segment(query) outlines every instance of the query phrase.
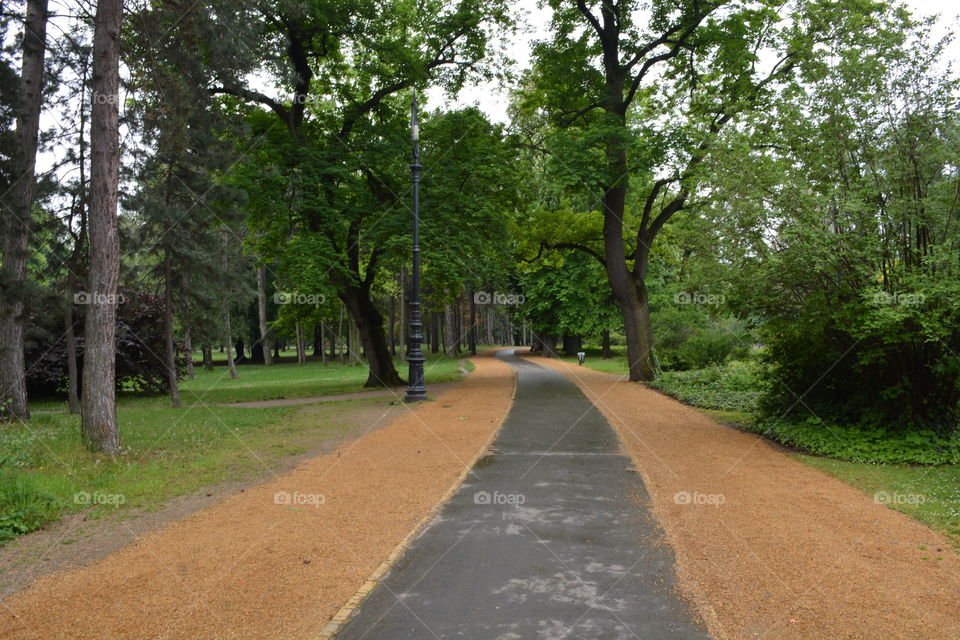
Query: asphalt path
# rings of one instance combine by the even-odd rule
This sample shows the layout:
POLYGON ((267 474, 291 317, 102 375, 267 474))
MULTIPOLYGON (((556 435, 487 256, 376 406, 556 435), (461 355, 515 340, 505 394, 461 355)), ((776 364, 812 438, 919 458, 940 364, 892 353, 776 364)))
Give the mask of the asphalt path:
POLYGON ((464 638, 470 640, 591 640, 595 639, 706 640, 710 637, 676 592, 672 569, 674 558, 648 508, 647 492, 630 459, 622 453, 614 431, 602 414, 564 375, 518 358, 511 349, 497 355, 519 371, 516 399, 489 455, 482 457, 465 482, 338 633, 336 640, 423 640, 464 638))

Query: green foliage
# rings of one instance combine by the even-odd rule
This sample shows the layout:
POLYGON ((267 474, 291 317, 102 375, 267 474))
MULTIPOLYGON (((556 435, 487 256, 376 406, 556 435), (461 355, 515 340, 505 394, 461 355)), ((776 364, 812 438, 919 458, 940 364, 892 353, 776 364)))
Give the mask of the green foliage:
POLYGON ((762 370, 756 363, 748 362, 733 362, 726 366, 717 366, 687 371, 664 372, 660 378, 648 384, 652 387, 676 398, 686 404, 708 409, 744 412, 755 411, 764 386, 762 370))
POLYGON ((925 465, 960 464, 960 435, 943 436, 932 430, 892 430, 882 427, 844 426, 826 423, 814 416, 802 421, 791 420, 785 421, 760 420, 746 427, 751 431, 763 434, 777 441, 808 453, 848 461, 893 464, 921 464, 925 465))
POLYGON ((615 324, 617 316, 615 302, 610 291, 603 268, 595 259, 581 252, 565 252, 552 255, 545 263, 536 261, 529 264, 520 281, 524 297, 521 312, 533 330, 542 334, 596 336, 615 324))
POLYGON ((958 426, 957 408, 960 397, 960 252, 956 234, 958 173, 956 163, 960 148, 956 78, 939 71, 940 45, 932 44, 901 15, 892 12, 884 28, 873 30, 876 46, 861 59, 852 53, 818 66, 818 81, 784 96, 769 119, 750 128, 751 165, 759 168, 747 181, 718 191, 732 200, 755 201, 745 206, 751 238, 765 237, 739 255, 738 300, 758 312, 765 318, 762 336, 776 381, 763 405, 769 415, 810 410, 831 423, 901 430, 933 430, 947 438, 958 426), (761 148, 761 141, 771 142, 778 149, 761 148))
POLYGON ((38 529, 58 516, 61 505, 57 498, 36 485, 33 475, 11 470, 0 464, 0 542, 38 529))

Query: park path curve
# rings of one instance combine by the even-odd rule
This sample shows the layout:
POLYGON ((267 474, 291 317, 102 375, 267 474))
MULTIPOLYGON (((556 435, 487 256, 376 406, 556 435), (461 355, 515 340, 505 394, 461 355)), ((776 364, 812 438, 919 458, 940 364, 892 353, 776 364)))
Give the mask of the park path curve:
POLYGON ((652 515, 636 498, 646 494, 643 484, 606 419, 571 381, 559 373, 522 360, 511 350, 497 354, 519 370, 515 402, 489 453, 477 463, 472 474, 337 634, 336 640, 410 640, 428 638, 484 640, 642 639, 647 640, 707 640, 709 636, 674 590, 673 558, 652 515))

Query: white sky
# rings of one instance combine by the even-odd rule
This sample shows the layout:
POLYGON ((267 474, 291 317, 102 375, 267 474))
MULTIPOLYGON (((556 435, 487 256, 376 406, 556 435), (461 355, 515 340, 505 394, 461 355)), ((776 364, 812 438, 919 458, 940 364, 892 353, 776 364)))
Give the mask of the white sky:
MULTIPOLYGON (((429 107, 478 105, 493 120, 504 123, 508 122, 507 111, 509 88, 500 88, 496 82, 466 87, 455 100, 449 100, 440 89, 428 91, 429 107)), ((515 0, 513 3, 525 17, 528 26, 512 38, 508 48, 508 54, 517 64, 517 70, 528 68, 530 64, 530 45, 532 41, 545 39, 549 32, 549 9, 539 9, 537 0, 515 0)), ((941 15, 933 34, 936 39, 949 33, 958 34, 960 4, 955 0, 903 0, 916 16, 941 15)), ((947 59, 960 64, 960 41, 954 40, 948 48, 947 59)))

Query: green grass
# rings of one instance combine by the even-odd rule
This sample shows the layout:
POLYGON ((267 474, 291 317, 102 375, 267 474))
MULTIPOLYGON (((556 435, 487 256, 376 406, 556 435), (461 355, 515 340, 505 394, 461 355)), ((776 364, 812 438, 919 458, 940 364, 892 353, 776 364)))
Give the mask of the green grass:
MULTIPOLYGON (((135 508, 157 509, 172 497, 194 493, 197 489, 229 480, 245 479, 285 458, 316 448, 324 440, 340 437, 348 428, 348 421, 338 416, 371 400, 348 401, 301 407, 245 408, 210 406, 214 403, 317 396, 361 390, 367 376, 366 366, 305 364, 241 365, 238 380, 231 380, 224 366, 209 372, 198 369, 195 380, 184 382, 182 393, 183 408, 171 409, 168 398, 126 393, 118 397, 118 418, 123 453, 115 459, 88 453, 79 441, 80 417, 68 413, 62 399, 30 403, 34 415, 28 425, 0 425, 0 540, 29 531, 64 514, 89 509, 92 517, 100 517, 135 508)), ((458 361, 432 356, 425 367, 427 384, 460 378, 458 361)))

